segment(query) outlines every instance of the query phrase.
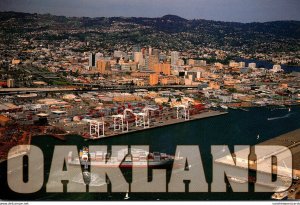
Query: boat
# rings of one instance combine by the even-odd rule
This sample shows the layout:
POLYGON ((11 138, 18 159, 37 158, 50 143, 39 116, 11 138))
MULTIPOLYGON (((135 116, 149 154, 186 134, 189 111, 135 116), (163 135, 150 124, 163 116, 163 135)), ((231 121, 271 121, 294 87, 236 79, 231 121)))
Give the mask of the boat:
POLYGON ((73 155, 73 152, 69 152, 68 157, 68 165, 78 165, 85 166, 85 168, 90 165, 98 167, 110 167, 131 168, 134 160, 134 167, 157 167, 173 165, 172 164, 175 158, 174 156, 168 155, 166 153, 162 153, 156 152, 150 153, 144 150, 140 149, 131 149, 131 155, 127 154, 127 149, 121 150, 120 151, 117 156, 113 156, 109 153, 104 152, 100 151, 93 152, 89 152, 88 148, 84 147, 81 151, 80 149, 79 157, 73 155), (110 162, 106 164, 106 158, 110 158, 110 162))
POLYGON ((276 120, 280 119, 287 118, 294 114, 295 113, 289 113, 283 116, 277 117, 267 118, 268 121, 276 120))
POLYGON ((240 108, 240 110, 248 112, 250 110, 245 108, 240 108))
POLYGON ((225 105, 220 105, 220 107, 227 110, 229 108, 225 105))
POLYGON ((130 198, 129 195, 128 191, 127 191, 125 196, 124 199, 126 200, 130 198))
POLYGON ((216 108, 217 106, 217 104, 213 102, 210 104, 210 107, 212 107, 216 108))

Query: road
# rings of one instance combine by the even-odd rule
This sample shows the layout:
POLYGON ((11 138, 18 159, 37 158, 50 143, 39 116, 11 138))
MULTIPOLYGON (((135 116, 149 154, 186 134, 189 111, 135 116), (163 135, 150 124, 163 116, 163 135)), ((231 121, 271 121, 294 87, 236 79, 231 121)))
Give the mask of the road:
POLYGON ((118 85, 114 86, 110 85, 104 86, 96 85, 90 84, 92 85, 82 84, 80 85, 84 87, 80 87, 75 88, 65 87, 55 87, 35 88, 0 88, 0 94, 4 95, 7 94, 18 94, 31 93, 52 92, 67 92, 74 91, 72 92, 93 91, 101 91, 126 90, 124 91, 132 90, 145 89, 149 90, 162 89, 172 89, 170 88, 177 89, 194 89, 198 87, 196 86, 175 85, 165 86, 130 86, 118 85))

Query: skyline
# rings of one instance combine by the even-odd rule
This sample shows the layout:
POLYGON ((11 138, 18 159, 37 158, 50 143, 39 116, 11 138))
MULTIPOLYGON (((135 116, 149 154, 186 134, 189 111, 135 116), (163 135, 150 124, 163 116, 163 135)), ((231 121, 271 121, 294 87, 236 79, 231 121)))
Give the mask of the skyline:
POLYGON ((296 0, 254 0, 250 1, 232 0, 221 1, 221 0, 184 0, 184 4, 182 0, 163 0, 165 1, 153 0, 150 2, 143 0, 128 0, 124 1, 116 0, 89 0, 88 4, 85 0, 66 0, 62 1, 56 0, 47 1, 29 0, 2 0, 0 3, 0 11, 11 11, 31 13, 37 13, 44 14, 49 13, 55 15, 82 17, 82 16, 89 17, 120 17, 160 17, 169 14, 176 15, 188 19, 203 19, 221 21, 226 21, 247 23, 252 22, 262 22, 284 20, 300 20, 299 10, 300 8, 300 2, 296 0))

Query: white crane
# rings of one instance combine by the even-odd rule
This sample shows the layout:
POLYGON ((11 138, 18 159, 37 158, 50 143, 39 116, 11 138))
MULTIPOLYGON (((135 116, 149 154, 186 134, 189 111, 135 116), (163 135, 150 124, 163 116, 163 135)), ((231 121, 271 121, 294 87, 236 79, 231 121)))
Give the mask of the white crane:
POLYGON ((91 120, 89 121, 90 127, 90 137, 93 138, 97 138, 104 137, 105 135, 105 123, 103 118, 102 117, 101 121, 95 120, 91 120), (100 126, 101 128, 102 126, 102 134, 101 131, 100 126))
POLYGON ((188 105, 183 104, 174 106, 177 110, 177 119, 178 119, 182 118, 179 116, 180 110, 183 110, 184 112, 184 116, 185 120, 189 120, 190 119, 189 108, 188 110, 189 106, 188 105))

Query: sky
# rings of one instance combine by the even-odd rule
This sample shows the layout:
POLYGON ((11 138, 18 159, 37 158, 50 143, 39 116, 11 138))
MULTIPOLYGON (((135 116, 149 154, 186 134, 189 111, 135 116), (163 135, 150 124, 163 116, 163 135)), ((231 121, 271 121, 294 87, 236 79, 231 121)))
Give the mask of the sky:
POLYGON ((13 11, 33 13, 48 13, 56 15, 72 16, 101 17, 121 16, 126 17, 160 17, 167 14, 177 15, 189 19, 201 19, 225 21, 244 22, 261 22, 281 20, 300 20, 300 0, 0 0, 0 11, 13 11))

